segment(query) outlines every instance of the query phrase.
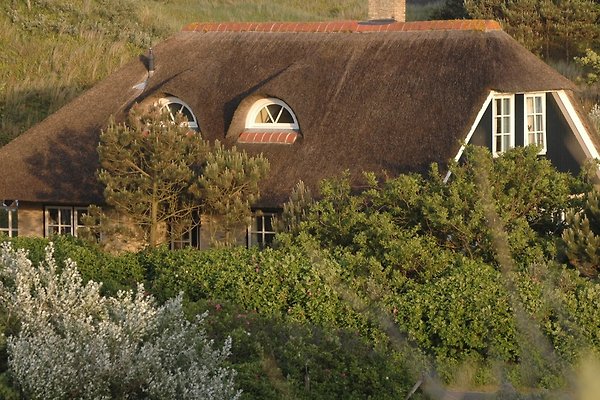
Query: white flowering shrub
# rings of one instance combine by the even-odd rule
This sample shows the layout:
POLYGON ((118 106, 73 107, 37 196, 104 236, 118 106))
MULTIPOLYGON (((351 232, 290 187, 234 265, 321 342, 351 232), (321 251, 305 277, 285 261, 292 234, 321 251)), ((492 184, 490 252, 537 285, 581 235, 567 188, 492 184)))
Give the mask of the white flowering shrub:
POLYGON ((8 338, 9 368, 15 381, 26 398, 37 399, 236 399, 241 395, 234 387, 234 371, 222 365, 230 351, 231 343, 228 339, 221 349, 214 349, 214 343, 207 339, 202 328, 202 316, 190 323, 183 314, 181 297, 176 298, 159 307, 140 285, 135 293, 122 291, 115 297, 100 296, 100 284, 90 281, 84 285, 74 263, 69 260, 59 267, 54 260, 52 244, 46 250, 45 261, 34 267, 24 250, 15 250, 6 242, 0 247, 0 302, 9 314, 17 318, 20 324, 19 335, 8 338))

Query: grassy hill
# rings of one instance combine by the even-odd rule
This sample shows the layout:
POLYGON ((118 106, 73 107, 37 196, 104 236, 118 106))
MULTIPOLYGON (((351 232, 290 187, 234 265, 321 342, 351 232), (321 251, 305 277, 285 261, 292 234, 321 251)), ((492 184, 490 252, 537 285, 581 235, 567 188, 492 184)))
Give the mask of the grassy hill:
MULTIPOLYGON (((124 63, 157 42, 177 31, 186 23, 198 21, 281 21, 302 20, 307 21, 341 19, 365 19, 367 12, 367 0, 289 0, 278 2, 262 0, 7 0, 0 7, 0 125, 0 147, 62 106, 124 63)), ((441 0, 416 0, 408 4, 408 19, 426 19, 429 13, 441 0)))

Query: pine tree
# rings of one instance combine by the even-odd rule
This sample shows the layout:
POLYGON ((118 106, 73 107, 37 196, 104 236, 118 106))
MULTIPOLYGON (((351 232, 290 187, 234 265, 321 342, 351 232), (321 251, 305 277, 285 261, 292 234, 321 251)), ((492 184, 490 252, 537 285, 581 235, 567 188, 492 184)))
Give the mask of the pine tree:
POLYGON ((283 206, 283 212, 280 220, 278 224, 278 229, 285 232, 296 233, 299 231, 301 221, 305 220, 309 214, 311 205, 315 203, 310 189, 303 181, 299 181, 293 190, 288 201, 283 206))
POLYGON ((193 213, 199 209, 199 202, 189 193, 189 187, 195 176, 193 167, 204 162, 209 149, 198 133, 189 129, 183 116, 179 115, 174 123, 170 121, 168 114, 155 107, 146 114, 142 114, 135 107, 130 114, 127 123, 117 123, 113 120, 101 135, 98 150, 102 168, 98 174, 99 179, 105 186, 104 195, 107 203, 121 213, 125 214, 145 231, 148 243, 152 248, 159 243, 161 225, 191 220, 193 213))
POLYGON ((235 231, 248 225, 251 217, 251 205, 257 201, 260 196, 259 183, 265 176, 269 169, 269 162, 261 155, 251 157, 244 151, 238 151, 235 146, 230 149, 224 148, 219 141, 215 141, 214 148, 207 156, 201 175, 197 176, 190 191, 203 201, 202 210, 204 214, 220 217, 218 224, 212 224, 211 239, 213 245, 223 245, 228 246, 235 243, 235 231), (221 231, 222 241, 217 241, 217 231, 221 231))
POLYGON ((594 190, 587 195, 583 210, 578 212, 572 211, 567 214, 567 222, 569 226, 563 233, 562 237, 565 245, 565 252, 569 262, 579 270, 582 275, 589 277, 597 277, 600 272, 600 192, 594 190))

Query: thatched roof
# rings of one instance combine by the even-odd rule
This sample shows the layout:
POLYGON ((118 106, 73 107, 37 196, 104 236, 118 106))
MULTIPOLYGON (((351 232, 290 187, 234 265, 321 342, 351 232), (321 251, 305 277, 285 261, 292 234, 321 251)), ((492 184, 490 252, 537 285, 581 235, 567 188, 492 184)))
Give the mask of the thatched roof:
POLYGON ((196 24, 154 47, 156 70, 142 93, 131 88, 145 78, 145 69, 140 61, 132 62, 0 150, 0 197, 31 201, 77 203, 102 202, 101 189, 93 176, 98 163, 95 149, 100 129, 105 126, 110 115, 121 115, 134 101, 143 102, 167 94, 178 97, 191 106, 207 139, 218 139, 254 154, 262 152, 271 162, 271 173, 263 183, 263 205, 276 205, 286 200, 292 187, 301 179, 314 188, 322 178, 337 175, 346 170, 356 177, 364 170, 394 174, 407 171, 424 171, 432 162, 445 163, 456 154, 490 90, 513 92, 572 89, 571 83, 538 59, 490 21, 452 21, 448 22, 378 24, 349 22, 332 24, 196 24), (275 97, 283 100, 293 109, 301 131, 293 144, 262 144, 237 142, 244 129, 245 116, 254 100, 261 97, 275 97))

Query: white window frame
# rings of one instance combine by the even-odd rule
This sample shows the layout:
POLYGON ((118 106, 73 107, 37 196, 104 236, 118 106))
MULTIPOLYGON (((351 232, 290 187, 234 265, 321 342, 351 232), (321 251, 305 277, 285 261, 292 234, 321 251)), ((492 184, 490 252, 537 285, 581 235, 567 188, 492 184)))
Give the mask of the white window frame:
POLYGON ((497 94, 493 96, 492 105, 492 154, 496 157, 510 149, 515 147, 515 94, 497 94), (503 132, 499 134, 496 133, 497 127, 498 119, 502 119, 507 116, 509 117, 509 126, 508 132, 503 132), (506 114, 506 110, 502 110, 502 115, 497 115, 497 111, 496 102, 499 101, 503 102, 506 98, 510 100, 508 114, 506 114), (509 136, 509 147, 507 148, 497 149, 496 142, 498 136, 509 136))
POLYGON ((73 234, 74 236, 78 236, 78 232, 80 228, 84 228, 86 226, 81 222, 80 224, 80 217, 81 217, 89 212, 88 207, 73 207, 73 223, 74 229, 73 234))
POLYGON ((0 211, 7 212, 7 227, 0 226, 0 233, 8 236, 9 237, 18 237, 18 205, 17 201, 7 204, 3 201, 0 206, 0 211))
POLYGON ((250 248, 256 246, 262 248, 266 247, 267 240, 266 239, 270 236, 274 237, 276 233, 274 228, 274 218, 277 214, 273 212, 265 212, 259 211, 253 214, 251 223, 247 229, 247 247, 250 248), (265 218, 270 218, 272 230, 266 230, 265 218), (262 229, 258 230, 258 225, 256 222, 258 218, 262 219, 262 229), (253 235, 257 235, 257 241, 252 241, 253 235))
MULTIPOLYGON (((257 101, 253 104, 247 115, 245 125, 246 129, 276 129, 295 130, 299 130, 299 125, 295 114, 287 104, 281 100, 274 98, 265 98, 257 101), (283 108, 280 110, 286 109, 292 117, 294 123, 281 123, 277 122, 269 123, 257 123, 256 118, 263 109, 272 104, 278 105, 283 108)), ((277 115, 273 120, 277 121, 278 117, 277 115)), ((271 113, 267 110, 267 112, 271 113)))
POLYGON ((78 229, 85 226, 80 221, 80 216, 87 213, 88 209, 87 207, 69 206, 45 206, 44 213, 44 227, 45 237, 64 234, 65 235, 78 236, 78 229), (50 214, 51 210, 56 210, 59 212, 58 217, 58 224, 50 224, 50 214), (70 212, 70 220, 69 224, 63 224, 61 216, 62 212, 70 212), (51 231, 54 227, 58 228, 58 233, 51 231))
POLYGON ((546 92, 538 92, 534 93, 528 93, 524 94, 524 146, 532 145, 539 145, 539 143, 529 141, 529 133, 528 118, 531 114, 536 121, 535 116, 540 115, 542 116, 542 127, 537 129, 532 132, 536 136, 541 133, 543 143, 538 154, 545 155, 547 151, 547 141, 546 104, 546 92), (541 98, 541 112, 537 113, 529 113, 527 103, 528 99, 532 98, 535 106, 535 98, 541 98))
POLYGON ((200 248, 200 241, 201 237, 200 226, 200 217, 194 218, 190 227, 179 235, 176 237, 172 231, 172 227, 169 228, 169 241, 171 250, 176 250, 186 248, 200 248), (196 239, 194 244, 194 235, 196 239))
POLYGON ((170 119, 174 122, 175 120, 175 116, 172 112, 168 106, 172 104, 176 104, 181 106, 180 110, 184 108, 188 110, 190 115, 192 116, 193 120, 187 122, 187 126, 191 129, 196 131, 200 131, 200 128, 197 119, 190 106, 179 98, 172 96, 168 96, 158 100, 158 105, 162 111, 166 108, 169 110, 170 119))

